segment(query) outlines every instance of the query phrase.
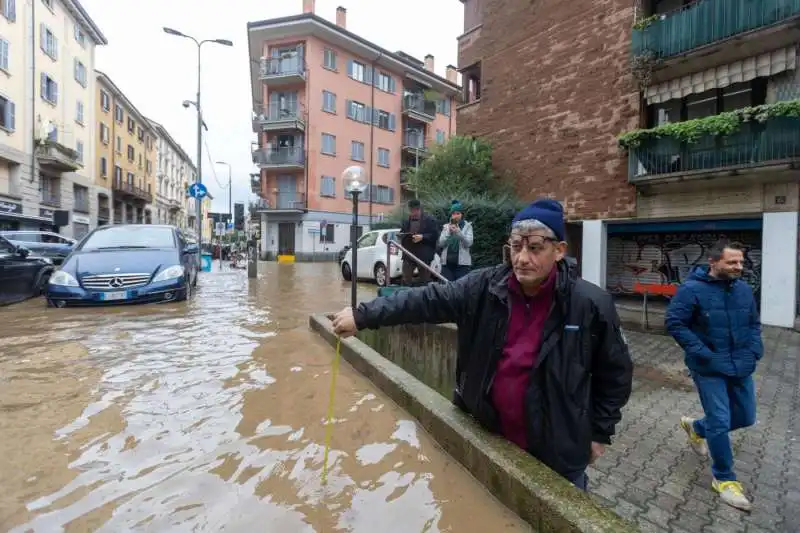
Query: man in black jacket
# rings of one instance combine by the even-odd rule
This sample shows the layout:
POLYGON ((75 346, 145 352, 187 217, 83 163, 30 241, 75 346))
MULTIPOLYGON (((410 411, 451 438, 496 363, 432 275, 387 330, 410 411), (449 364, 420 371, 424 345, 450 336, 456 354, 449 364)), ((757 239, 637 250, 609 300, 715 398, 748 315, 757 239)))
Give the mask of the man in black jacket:
MULTIPOLYGON (((401 225, 401 231, 404 235, 401 241, 402 246, 422 261, 429 267, 434 258, 439 235, 439 226, 435 219, 422 210, 419 200, 413 199, 408 202, 409 216, 401 225)), ((418 265, 414 260, 404 255, 402 265, 402 277, 404 285, 411 285, 414 269, 418 268, 420 282, 425 283, 430 281, 431 275, 428 269, 418 265)))
POLYGON ((561 204, 548 199, 534 202, 515 216, 507 245, 511 264, 482 269, 449 284, 432 284, 360 304, 355 311, 348 307, 336 315, 333 323, 336 333, 347 338, 362 329, 409 323, 457 323, 459 334, 454 403, 477 419, 487 429, 505 436, 581 489, 587 491, 586 467, 604 452, 621 417, 621 410, 631 396, 632 363, 611 295, 576 276, 574 261, 566 260, 565 226, 561 204))

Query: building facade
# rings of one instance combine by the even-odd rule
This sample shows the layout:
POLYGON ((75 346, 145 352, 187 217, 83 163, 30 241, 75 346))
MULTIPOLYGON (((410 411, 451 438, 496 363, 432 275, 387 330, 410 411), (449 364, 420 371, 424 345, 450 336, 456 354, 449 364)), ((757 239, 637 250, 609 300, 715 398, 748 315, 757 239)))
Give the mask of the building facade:
POLYGON ((151 120, 153 126, 158 137, 157 144, 157 160, 155 204, 155 222, 161 224, 170 224, 183 228, 187 228, 187 192, 189 184, 194 182, 196 174, 196 168, 188 155, 163 126, 151 120))
POLYGON ((710 0, 651 0, 636 2, 612 0, 587 4, 550 0, 528 3, 505 0, 464 0, 465 32, 459 39, 459 69, 462 73, 465 103, 458 107, 459 133, 486 136, 495 146, 495 166, 516 177, 517 191, 525 198, 547 195, 561 200, 569 217, 572 252, 580 256, 583 277, 622 297, 640 298, 644 291, 669 297, 696 264, 706 263, 710 243, 723 236, 746 245, 746 279, 754 287, 764 324, 790 327, 800 311, 800 275, 798 271, 798 220, 800 172, 800 84, 797 27, 800 4, 757 0, 742 5, 710 0), (730 16, 717 15, 723 7, 730 16))
POLYGON ((442 143, 455 132, 454 99, 460 92, 454 67, 448 68, 448 79, 435 75, 433 55, 420 61, 401 52, 391 53, 347 30, 345 8, 337 8, 335 25, 315 14, 314 0, 304 0, 302 15, 248 23, 252 93, 254 108, 253 128, 259 139, 253 146, 253 161, 261 171, 252 176, 252 189, 261 197, 257 204, 261 219, 262 254, 269 259, 279 254, 296 256, 298 260, 332 258, 350 239, 352 201, 345 192, 339 175, 351 164, 365 167, 371 183, 361 202, 359 223, 363 228, 391 211, 402 199, 401 175, 405 167, 420 164, 435 143, 442 143))
POLYGON ((94 164, 94 107, 91 103, 95 93, 94 67, 96 46, 107 44, 106 38, 77 0, 45 0, 29 2, 2 0, 0 4, 0 229, 59 230, 63 235, 80 238, 97 223, 98 205, 92 192, 94 164), (60 223, 56 228, 54 217, 59 210, 60 223))
POLYGON ((106 74, 95 70, 97 90, 95 99, 98 110, 96 114, 97 146, 97 176, 96 181, 111 191, 110 207, 114 223, 153 223, 153 208, 155 184, 155 167, 157 136, 153 126, 106 74))

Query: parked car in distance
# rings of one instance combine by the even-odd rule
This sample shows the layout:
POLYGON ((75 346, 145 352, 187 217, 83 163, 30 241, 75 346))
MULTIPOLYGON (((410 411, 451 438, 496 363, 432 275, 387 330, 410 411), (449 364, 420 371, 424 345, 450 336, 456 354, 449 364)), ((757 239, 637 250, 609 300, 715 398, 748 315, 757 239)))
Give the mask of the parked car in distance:
POLYGON ((34 254, 23 246, 15 244, 0 235, 0 306, 25 300, 32 297, 38 296, 42 293, 53 270, 53 264, 51 260, 34 254))
POLYGON ((198 245, 189 241, 178 227, 163 225, 125 225, 99 226, 88 234, 76 247, 73 252, 49 280, 46 292, 48 305, 53 306, 147 303, 152 302, 158 303, 189 299, 197 282, 198 268, 197 258, 198 245))
POLYGON ((77 241, 53 232, 41 231, 24 230, 22 231, 6 231, 0 232, 0 235, 6 238, 14 244, 23 246, 38 256, 48 258, 52 260, 53 264, 60 265, 66 257, 72 250, 77 241))
MULTIPOLYGON (((400 228, 369 231, 363 234, 356 243, 357 251, 357 257, 358 279, 373 280, 379 285, 384 285, 388 270, 391 280, 402 276, 402 252, 395 246, 391 245, 391 255, 387 252, 388 240, 396 240, 400 228), (390 257, 387 271, 387 253, 390 257)), ((349 282, 352 278, 352 250, 348 248, 340 264, 340 268, 343 279, 349 282)), ((439 274, 441 267, 439 255, 437 253, 430 267, 439 274)))

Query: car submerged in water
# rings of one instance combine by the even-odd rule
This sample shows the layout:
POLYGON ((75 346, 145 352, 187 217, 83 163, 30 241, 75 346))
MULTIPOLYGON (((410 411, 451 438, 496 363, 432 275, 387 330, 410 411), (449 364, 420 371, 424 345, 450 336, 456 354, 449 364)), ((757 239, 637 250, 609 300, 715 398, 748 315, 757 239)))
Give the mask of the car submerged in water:
POLYGON ((47 285, 46 294, 48 306, 63 307, 74 305, 89 305, 151 303, 158 303, 189 299, 197 282, 197 276, 199 268, 197 244, 189 241, 177 227, 162 225, 114 225, 98 227, 85 237, 50 277, 47 285))

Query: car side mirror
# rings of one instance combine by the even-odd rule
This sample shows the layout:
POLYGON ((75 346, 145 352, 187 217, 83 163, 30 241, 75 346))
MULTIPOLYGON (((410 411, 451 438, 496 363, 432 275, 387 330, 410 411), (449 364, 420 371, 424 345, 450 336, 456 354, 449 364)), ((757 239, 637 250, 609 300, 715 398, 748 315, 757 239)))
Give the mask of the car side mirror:
POLYGON ((26 258, 30 255, 31 251, 27 248, 23 246, 17 246, 16 250, 16 254, 22 258, 26 258))
POLYGON ((196 254, 199 252, 199 248, 197 244, 187 244, 184 248, 183 252, 185 253, 183 254, 196 254))

